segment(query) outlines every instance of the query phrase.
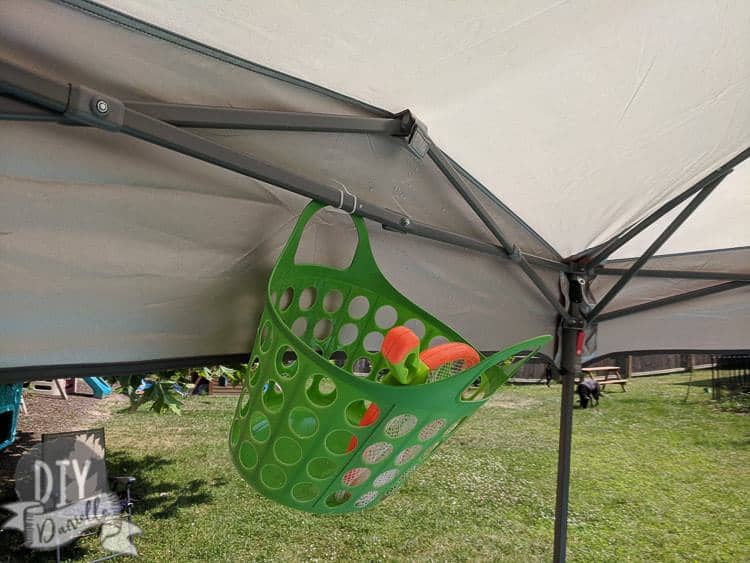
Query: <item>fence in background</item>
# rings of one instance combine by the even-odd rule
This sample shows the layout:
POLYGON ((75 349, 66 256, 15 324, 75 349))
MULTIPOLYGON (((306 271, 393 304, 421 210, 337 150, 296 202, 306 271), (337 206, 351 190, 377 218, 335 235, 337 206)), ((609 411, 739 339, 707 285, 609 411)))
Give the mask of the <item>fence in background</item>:
POLYGON ((712 356, 711 382, 712 392, 712 398, 719 400, 724 393, 733 394, 745 392, 750 392, 750 354, 735 354, 731 355, 722 355, 712 356))

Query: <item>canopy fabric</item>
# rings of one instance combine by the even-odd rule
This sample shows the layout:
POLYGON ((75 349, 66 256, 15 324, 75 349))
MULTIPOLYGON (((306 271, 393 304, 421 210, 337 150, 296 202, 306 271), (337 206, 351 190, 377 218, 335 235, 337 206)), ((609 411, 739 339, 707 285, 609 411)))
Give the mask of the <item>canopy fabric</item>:
MULTIPOLYGON (((605 314, 631 307, 643 305, 708 288, 722 288, 714 294, 698 295, 692 299, 599 322, 596 332, 595 356, 602 356, 612 352, 662 350, 743 350, 747 348, 750 331, 750 284, 742 286, 737 282, 714 280, 678 279, 667 277, 635 277, 604 310, 605 314)), ((657 257, 649 261, 648 268, 653 271, 681 270, 695 273, 716 272, 746 274, 750 280, 750 246, 731 250, 677 254, 657 257)), ((601 298, 617 280, 617 276, 598 276, 590 288, 597 298, 601 298)), ((606 266, 627 269, 633 260, 612 260, 606 266)))
MULTIPOLYGON (((554 263, 610 240, 750 145, 749 7, 743 3, 631 3, 541 2, 432 4, 292 3, 105 2, 126 15, 83 0, 12 0, 0 3, 0 58, 64 83, 81 84, 124 100, 357 116, 385 116, 408 108, 427 125, 431 140, 459 162, 458 175, 511 242, 528 254, 554 263)), ((266 279, 306 198, 127 135, 28 117, 0 121, 0 369, 243 354, 249 352, 263 303, 266 279)), ((415 155, 401 138, 362 133, 199 129, 199 135, 423 222, 492 246, 498 241, 432 160, 415 155)), ((379 265, 397 289, 453 327, 480 349, 492 350, 537 334, 556 332, 559 314, 516 264, 505 257, 388 231, 371 221, 367 223, 379 265)), ((728 291, 597 323, 592 357, 624 349, 750 349, 746 285, 728 291)), ((732 172, 662 250, 689 253, 652 259, 647 267, 750 274, 748 165, 732 172)), ((319 260, 341 260, 352 240, 347 216, 332 211, 314 223, 303 251, 319 260)), ((636 277, 603 313, 721 282, 636 277)), ((637 257, 669 221, 666 217, 621 248, 614 257, 637 257)), ((535 267, 546 289, 560 295, 558 268, 535 267)), ((618 277, 592 275, 591 292, 600 299, 618 277)), ((0 114, 15 101, 0 97, 0 114)), ((605 264, 626 269, 633 260, 605 264)))
MULTIPOLYGON (((744 162, 735 169, 708 198, 701 206, 699 211, 691 215, 687 220, 659 250, 660 255, 713 250, 750 246, 750 223, 747 219, 750 211, 750 163, 744 162)), ((687 204, 682 204, 659 220, 612 255, 612 259, 617 259, 639 256, 659 233, 663 231, 666 227, 687 204)), ((732 262, 726 262, 723 267, 732 267, 732 262)), ((750 264, 747 260, 744 265, 750 264)))
MULTIPOLYGON (((105 0, 105 4, 184 36, 394 112, 409 107, 427 125, 432 138, 566 257, 606 241, 750 145, 750 3, 738 1, 675 3, 669 0, 622 2, 540 0, 505 2, 367 2, 300 2, 293 0, 257 3, 240 0, 207 4, 199 0, 105 0), (571 224, 570 217, 586 216, 586 225, 571 224)), ((750 214, 750 198, 723 198, 720 192, 713 196, 721 212, 750 214)), ((750 231, 727 233, 722 247, 749 245, 750 231)), ((681 250, 690 250, 699 237, 690 239, 681 250)))
MULTIPOLYGON (((122 135, 59 124, 8 121, 0 138, 1 223, 3 227, 1 271, 3 282, 0 366, 71 364, 240 353, 249 351, 265 298, 265 281, 294 221, 307 199, 122 135)), ((217 105, 357 114, 362 110, 207 57, 56 4, 37 2, 0 5, 3 54, 65 80, 84 82, 130 100, 164 100, 217 105), (71 33, 28 34, 39 21, 71 33), (112 50, 90 49, 92 43, 112 50)), ((522 335, 554 332, 555 314, 519 270, 510 262, 373 228, 371 234, 376 258, 389 279, 410 298, 462 332, 480 349, 494 350, 522 335)), ((406 148, 386 138, 350 134, 200 131, 204 135, 315 177, 345 183, 350 189, 431 222, 491 242, 492 236, 429 161, 416 159, 406 148)), ((308 242, 320 258, 339 253, 345 225, 319 230, 308 242)), ((552 255, 546 245, 496 205, 493 212, 526 248, 552 255)), ((557 273, 542 272, 551 288, 557 285, 557 273)))

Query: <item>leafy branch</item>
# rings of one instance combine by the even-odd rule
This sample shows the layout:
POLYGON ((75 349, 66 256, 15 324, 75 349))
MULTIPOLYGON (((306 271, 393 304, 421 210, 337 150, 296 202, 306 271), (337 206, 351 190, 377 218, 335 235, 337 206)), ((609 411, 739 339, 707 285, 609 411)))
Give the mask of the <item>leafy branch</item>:
POLYGON ((128 412, 135 412, 144 405, 148 405, 150 410, 159 413, 171 412, 180 415, 184 399, 197 389, 196 383, 205 380, 204 384, 224 376, 230 384, 235 385, 241 383, 242 377, 242 371, 228 366, 208 366, 199 368, 184 370, 155 372, 146 376, 117 376, 110 379, 112 384, 119 384, 118 391, 127 396, 130 402, 128 412))

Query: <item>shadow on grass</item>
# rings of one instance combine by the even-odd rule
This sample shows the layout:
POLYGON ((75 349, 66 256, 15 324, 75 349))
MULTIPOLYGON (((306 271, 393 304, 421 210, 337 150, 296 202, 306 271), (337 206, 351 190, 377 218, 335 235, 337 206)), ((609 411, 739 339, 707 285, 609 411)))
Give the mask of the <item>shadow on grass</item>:
POLYGON ((14 442, 6 448, 0 451, 0 504, 15 501, 16 499, 14 474, 18 461, 22 456, 26 452, 34 446, 40 440, 31 432, 18 431, 14 442))
POLYGON ((135 513, 149 513, 151 517, 158 519, 167 519, 175 516, 180 508, 207 503, 212 501, 211 489, 226 485, 226 480, 222 478, 213 479, 210 483, 204 479, 194 479, 181 483, 161 479, 159 473, 176 462, 159 456, 149 455, 141 457, 133 457, 123 451, 117 451, 107 455, 107 466, 110 477, 127 475, 137 478, 131 489, 135 502, 135 513))
MULTIPOLYGON (((9 446, 0 452, 0 505, 17 501, 14 476, 17 463, 20 458, 39 441, 39 437, 32 432, 18 431, 14 442, 9 446)), ((0 530, 0 562, 44 562, 55 561, 55 551, 32 551, 24 546, 24 536, 21 531, 13 530, 0 530)), ((74 544, 63 548, 63 559, 80 559, 86 557, 86 550, 74 544)), ((0 509, 0 526, 12 515, 8 511, 0 509)))
MULTIPOLYGON (((0 561, 4 562, 28 562, 37 563, 55 561, 55 550, 49 551, 44 551, 30 550, 23 545, 24 541, 24 535, 19 531, 12 531, 4 530, 0 532, 0 561)), ((63 561, 70 560, 89 560, 93 558, 89 550, 84 549, 75 542, 61 548, 61 558, 63 561)), ((0 521, 5 520, 6 514, 3 510, 0 514, 0 521)))
POLYGON ((702 387, 710 388, 713 384, 720 385, 724 385, 731 384, 736 378, 733 376, 726 376, 724 377, 718 378, 713 381, 709 379, 692 380, 672 382, 670 385, 702 387))
MULTIPOLYGON (((176 461, 153 455, 135 457, 121 451, 107 452, 107 469, 110 479, 119 476, 132 476, 137 479, 130 489, 134 502, 134 514, 137 523, 137 514, 146 514, 155 519, 168 519, 175 516, 181 508, 212 502, 211 490, 225 485, 227 481, 222 478, 213 479, 210 483, 204 479, 194 479, 179 483, 162 479, 160 473, 173 465, 176 461)), ((23 546, 24 538, 22 532, 2 530, 0 534, 0 562, 38 562, 55 560, 55 552, 32 551, 23 546)), ((62 548, 62 560, 89 560, 103 555, 80 545, 78 539, 62 548)), ((0 523, 11 515, 0 509, 0 523)), ((18 446, 21 455, 23 449, 23 439, 18 446)), ((8 498, 5 502, 15 500, 15 493, 12 498, 8 498)), ((86 535, 98 534, 98 530, 86 535)))

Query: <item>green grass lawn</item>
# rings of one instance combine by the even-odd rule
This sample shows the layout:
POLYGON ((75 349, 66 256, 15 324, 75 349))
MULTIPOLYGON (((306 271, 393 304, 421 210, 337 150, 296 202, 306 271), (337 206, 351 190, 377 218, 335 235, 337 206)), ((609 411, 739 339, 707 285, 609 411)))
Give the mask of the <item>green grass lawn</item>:
MULTIPOLYGON (((359 560, 549 560, 551 556, 560 386, 507 387, 460 429, 411 479, 398 493, 371 511, 345 516, 316 516, 281 507, 259 495, 239 477, 228 456, 227 433, 236 401, 230 398, 196 398, 188 401, 183 416, 117 413, 107 425, 107 448, 112 473, 132 473, 138 477, 136 522, 145 532, 136 542, 142 561, 204 561, 334 559, 359 560)), ((685 402, 687 375, 632 380, 626 394, 615 388, 605 394, 598 408, 575 411, 568 558, 573 561, 750 561, 750 417, 718 410, 700 386, 693 386, 685 402)), ((94 538, 86 538, 72 553, 76 558, 89 559, 98 552, 94 538)))

